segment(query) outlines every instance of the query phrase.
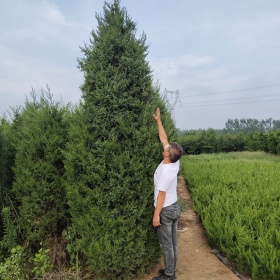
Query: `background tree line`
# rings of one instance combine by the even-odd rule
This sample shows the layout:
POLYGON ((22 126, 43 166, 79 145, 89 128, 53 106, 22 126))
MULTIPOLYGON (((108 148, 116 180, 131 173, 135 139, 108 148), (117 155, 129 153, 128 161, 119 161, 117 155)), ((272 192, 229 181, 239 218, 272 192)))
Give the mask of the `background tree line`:
POLYGON ((225 130, 222 134, 212 129, 205 130, 185 132, 181 133, 179 137, 179 142, 182 146, 184 150, 185 154, 217 153, 224 152, 252 151, 262 151, 270 153, 276 155, 280 154, 280 129, 260 130, 253 132, 243 133, 245 132, 232 133, 228 133, 227 134, 225 130))
MULTIPOLYGON (((253 133, 261 131, 266 132, 270 131, 271 130, 276 130, 280 129, 280 120, 274 120, 271 118, 269 118, 265 120, 260 120, 248 118, 243 118, 239 119, 228 119, 223 129, 210 129, 214 131, 216 135, 229 134, 227 133, 233 134, 237 134, 241 132, 242 134, 246 135, 249 133, 253 133)), ((179 131, 179 135, 184 134, 182 133, 198 132, 202 132, 205 130, 201 129, 196 129, 198 130, 185 130, 179 131)))
POLYGON ((225 127, 223 130, 224 133, 229 133, 236 134, 240 133, 240 132, 244 134, 253 133, 260 131, 267 132, 271 130, 275 130, 280 129, 280 120, 274 120, 270 118, 264 120, 260 120, 248 118, 247 119, 243 118, 239 119, 227 119, 229 120, 225 123, 225 127))

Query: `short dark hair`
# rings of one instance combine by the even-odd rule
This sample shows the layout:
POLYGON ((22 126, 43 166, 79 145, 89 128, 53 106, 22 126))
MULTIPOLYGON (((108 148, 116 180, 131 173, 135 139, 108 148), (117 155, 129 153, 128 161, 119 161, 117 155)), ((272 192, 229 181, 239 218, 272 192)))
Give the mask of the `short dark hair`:
POLYGON ((171 163, 174 163, 180 159, 183 154, 183 149, 178 143, 174 142, 169 146, 171 146, 169 150, 170 155, 170 159, 171 163))

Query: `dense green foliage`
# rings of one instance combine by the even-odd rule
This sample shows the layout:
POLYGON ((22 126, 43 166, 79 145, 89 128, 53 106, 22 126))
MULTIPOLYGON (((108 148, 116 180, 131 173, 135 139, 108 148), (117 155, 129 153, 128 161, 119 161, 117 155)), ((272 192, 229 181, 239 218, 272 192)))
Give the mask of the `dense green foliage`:
POLYGON ((31 101, 27 99, 24 107, 15 109, 10 121, 2 120, 0 128, 1 134, 1 166, 3 167, 1 175, 1 232, 0 247, 1 251, 0 278, 4 280, 16 275, 22 275, 17 279, 31 279, 36 274, 53 265, 59 268, 66 259, 63 244, 62 232, 67 226, 70 219, 69 215, 64 181, 65 179, 64 158, 63 152, 68 141, 69 119, 71 112, 70 107, 54 101, 49 91, 42 91, 38 101, 35 92, 31 92, 31 101), (38 254, 45 264, 43 264, 35 258, 38 254), (43 257, 41 252, 48 252, 43 257))
POLYGON ((53 100, 49 91, 43 91, 38 101, 33 91, 31 101, 27 100, 24 107, 14 111, 14 115, 9 122, 2 120, 0 126, 1 170, 1 202, 0 245, 1 249, 0 278, 7 279, 13 275, 27 279, 41 276, 53 269, 59 270, 71 266, 76 272, 89 271, 92 277, 104 279, 131 279, 146 272, 158 259, 160 251, 155 231, 151 224, 153 212, 153 173, 162 156, 156 125, 153 120, 153 114, 157 107, 161 108, 162 120, 170 140, 175 142, 177 133, 173 122, 164 102, 159 96, 159 88, 153 85, 151 70, 146 60, 147 50, 144 33, 138 40, 136 36, 136 25, 129 17, 125 9, 120 8, 119 0, 111 4, 105 3, 103 16, 97 16, 98 28, 92 34, 89 45, 81 48, 84 56, 79 62, 79 66, 86 76, 82 86, 83 100, 74 109, 53 100), (8 194, 9 200, 5 199, 8 194))
POLYGON ((9 191, 11 187, 13 176, 13 172, 11 166, 12 166, 14 162, 15 150, 11 142, 11 127, 10 123, 6 120, 1 118, 0 123, 0 186, 1 198, 0 196, 1 201, 0 202, 1 206, 6 204, 5 203, 5 193, 9 191))
MULTIPOLYGON (((12 207, 14 203, 14 199, 11 192, 12 186, 13 176, 14 178, 12 167, 14 163, 15 154, 15 150, 12 144, 11 139, 12 135, 11 134, 11 125, 6 119, 2 119, 0 123, 0 241, 4 236, 6 231, 4 226, 5 220, 5 216, 9 215, 6 208, 8 207, 12 207)), ((2 251, 1 249, 0 260, 2 257, 2 251)))
POLYGON ((103 16, 97 15, 98 26, 96 31, 92 31, 92 37, 89 44, 81 48, 85 57, 79 60, 79 65, 84 74, 85 78, 82 88, 83 94, 83 102, 80 111, 76 113, 71 122, 70 139, 66 155, 66 166, 68 182, 67 187, 67 196, 73 224, 66 234, 71 234, 74 230, 76 237, 73 244, 69 243, 75 251, 81 253, 80 261, 86 264, 97 276, 109 279, 130 279, 142 273, 158 260, 159 252, 158 242, 155 231, 151 226, 151 221, 153 210, 153 173, 157 165, 161 160, 161 149, 158 139, 157 128, 152 118, 157 106, 162 107, 163 122, 169 136, 175 141, 176 132, 175 127, 159 95, 159 91, 152 83, 151 69, 145 60, 147 53, 146 39, 144 34, 137 40, 136 35, 136 25, 129 17, 125 9, 120 7, 118 0, 111 4, 105 4, 103 16))
POLYGON ((16 155, 14 168, 15 176, 15 180, 13 184, 13 191, 16 195, 19 203, 19 223, 20 229, 24 237, 24 242, 28 242, 33 248, 40 249, 40 242, 46 243, 47 239, 61 234, 67 222, 67 208, 66 193, 64 187, 65 174, 62 151, 67 141, 67 124, 65 116, 69 109, 51 100, 51 96, 41 96, 39 103, 34 98, 33 102, 27 102, 23 111, 20 117, 20 125, 16 132, 17 136, 15 141, 16 155))
POLYGON ((280 158, 261 153, 250 153, 234 153, 213 155, 185 156, 182 161, 182 170, 193 196, 194 207, 200 216, 208 237, 213 246, 218 246, 227 257, 240 270, 251 275, 253 279, 266 279, 275 280, 280 278, 280 209, 279 205, 280 201, 280 176, 279 172, 280 158))
POLYGON ((186 132, 181 134, 178 141, 182 146, 186 154, 216 153, 222 152, 247 151, 262 151, 270 153, 277 155, 280 151, 280 129, 276 130, 270 130, 267 132, 262 131, 262 130, 255 133, 250 133, 246 135, 242 133, 234 134, 222 134, 220 135, 216 134, 214 130, 210 130, 197 132, 186 132))

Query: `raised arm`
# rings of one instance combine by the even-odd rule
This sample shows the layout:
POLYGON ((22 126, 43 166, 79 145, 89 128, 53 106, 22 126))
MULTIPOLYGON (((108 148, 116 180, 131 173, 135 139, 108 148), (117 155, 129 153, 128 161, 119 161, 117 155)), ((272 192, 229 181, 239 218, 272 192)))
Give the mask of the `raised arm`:
POLYGON ((168 144, 168 139, 165 131, 161 121, 160 113, 160 109, 158 108, 157 107, 156 114, 153 115, 158 127, 158 132, 160 141, 162 144, 164 149, 165 147, 166 149, 166 147, 169 143, 168 144))

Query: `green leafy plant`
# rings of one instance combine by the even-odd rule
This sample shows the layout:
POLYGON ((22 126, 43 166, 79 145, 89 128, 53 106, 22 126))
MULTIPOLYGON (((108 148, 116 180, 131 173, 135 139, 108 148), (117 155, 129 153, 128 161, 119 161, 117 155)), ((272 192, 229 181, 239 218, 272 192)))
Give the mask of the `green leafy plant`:
POLYGON ((9 258, 6 258, 4 262, 0 264, 0 278, 3 280, 7 280, 11 279, 18 280, 29 279, 27 275, 24 270, 25 266, 24 262, 25 260, 24 248, 21 246, 17 246, 11 250, 11 254, 9 258))
POLYGON ((32 260, 33 264, 33 268, 32 272, 36 277, 40 277, 49 272, 53 269, 53 265, 50 263, 50 259, 48 254, 50 250, 48 249, 46 249, 40 248, 38 252, 37 252, 32 260))
POLYGON ((77 237, 75 228, 72 226, 70 226, 62 232, 62 235, 65 239, 67 243, 66 245, 66 249, 68 253, 70 260, 71 269, 74 271, 79 271, 81 266, 81 261, 79 258, 79 251, 77 248, 77 237))

